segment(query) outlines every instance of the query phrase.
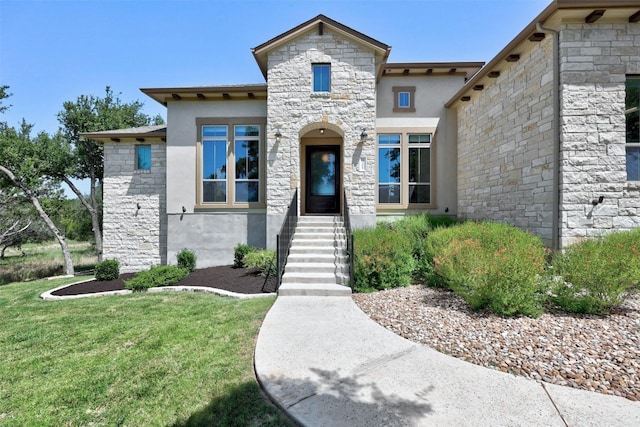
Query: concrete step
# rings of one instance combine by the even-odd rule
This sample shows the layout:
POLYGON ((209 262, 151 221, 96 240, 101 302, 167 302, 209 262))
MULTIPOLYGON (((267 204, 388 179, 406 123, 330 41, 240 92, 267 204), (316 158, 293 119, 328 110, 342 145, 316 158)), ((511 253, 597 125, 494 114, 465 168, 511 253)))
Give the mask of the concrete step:
POLYGON ((290 249, 290 255, 303 256, 310 258, 314 255, 322 255, 320 256, 328 255, 332 255, 332 256, 336 254, 336 248, 333 246, 315 246, 297 245, 293 245, 290 249))
POLYGON ((329 247, 346 248, 346 240, 322 239, 307 239, 293 237, 295 238, 292 241, 292 247, 297 246, 320 247, 329 247))
POLYGON ((305 226, 300 227, 299 225, 296 229, 296 233, 306 233, 304 234, 313 233, 333 233, 346 234, 345 228, 336 226, 337 227, 327 227, 305 226))
POLYGON ((290 283, 283 283, 278 290, 278 296, 342 296, 351 297, 351 288, 337 284, 315 283, 304 284, 290 283))
POLYGON ((336 253, 335 248, 329 248, 332 250, 321 253, 315 253, 311 252, 306 253, 300 252, 295 252, 291 251, 287 260, 287 262, 296 263, 305 263, 309 262, 313 263, 317 262, 326 263, 326 262, 335 264, 348 263, 349 259, 345 252, 336 253))
POLYGON ((297 229, 294 235, 293 240, 300 239, 318 239, 323 240, 321 239, 332 240, 342 240, 346 239, 346 234, 333 232, 302 232, 297 229))
POLYGON ((292 262, 289 260, 285 267, 285 273, 317 273, 322 274, 326 273, 331 274, 348 273, 349 264, 330 262, 321 263, 319 262, 292 262))
POLYGON ((335 273, 327 273, 305 272, 285 272, 282 278, 282 283, 290 283, 309 284, 316 283, 333 284, 337 284, 336 277, 335 273))

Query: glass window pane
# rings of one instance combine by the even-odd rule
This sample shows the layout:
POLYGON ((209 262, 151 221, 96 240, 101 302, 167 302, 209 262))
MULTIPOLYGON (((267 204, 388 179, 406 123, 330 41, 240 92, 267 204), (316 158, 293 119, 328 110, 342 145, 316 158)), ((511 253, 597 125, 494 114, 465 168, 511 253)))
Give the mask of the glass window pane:
POLYGON ((236 171, 236 179, 259 179, 259 141, 236 140, 235 143, 236 171))
POLYGON ((250 136, 259 136, 259 132, 260 130, 258 126, 236 126, 235 129, 235 137, 250 136))
POLYGON ((378 144, 381 145, 391 145, 400 144, 400 135, 398 134, 392 134, 388 135, 384 134, 382 135, 378 135, 378 144))
POLYGON ((389 148, 383 147, 379 149, 379 172, 378 179, 380 183, 400 183, 400 148, 389 148))
POLYGON ((226 179, 227 158, 226 153, 226 141, 203 141, 203 179, 226 179))
POLYGON ((203 181, 203 202, 226 202, 226 181, 203 181))
POLYGON ((428 183, 430 182, 430 149, 426 148, 409 148, 409 182, 428 183))
POLYGON ((409 135, 409 143, 430 143, 431 141, 431 135, 429 134, 424 134, 422 135, 409 135))
POLYGON ((330 92, 330 64, 315 64, 312 66, 313 76, 313 88, 314 92, 330 92))
POLYGON ((151 146, 136 146, 136 169, 141 170, 151 170, 151 146))
POLYGON ((226 137, 227 135, 227 127, 225 126, 203 126, 203 137, 226 137))
POLYGON ((409 203, 430 203, 430 185, 409 184, 409 203))
POLYGON ((245 181, 243 182, 236 182, 235 187, 235 196, 236 202, 241 203, 259 202, 259 182, 249 182, 245 181))
POLYGON ((626 160, 627 176, 627 180, 632 181, 640 181, 640 147, 627 147, 626 152, 626 160))
POLYGON ((410 106, 410 96, 409 92, 400 92, 398 95, 399 99, 398 100, 398 106, 401 108, 409 108, 410 106))
POLYGON ((316 196, 331 196, 335 195, 336 188, 336 160, 334 152, 320 151, 311 154, 311 170, 310 174, 311 184, 311 195, 316 196))
POLYGON ((390 204, 394 203, 396 204, 400 203, 400 184, 380 184, 378 193, 379 197, 379 204, 390 204))

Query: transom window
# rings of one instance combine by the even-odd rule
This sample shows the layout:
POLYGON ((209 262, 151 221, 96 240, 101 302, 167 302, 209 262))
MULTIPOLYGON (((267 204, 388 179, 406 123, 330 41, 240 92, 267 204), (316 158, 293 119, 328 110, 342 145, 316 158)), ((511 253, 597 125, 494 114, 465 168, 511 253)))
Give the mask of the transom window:
POLYGON ((313 92, 330 92, 330 88, 331 80, 330 76, 331 72, 331 68, 330 64, 312 64, 313 82, 313 92))
POLYGON ((225 119, 197 119, 200 129, 201 143, 199 163, 201 174, 198 192, 198 205, 228 207, 255 207, 262 202, 262 168, 261 161, 262 131, 264 124, 245 124, 248 120, 236 120, 232 119, 226 124, 212 124, 225 119), (211 124, 201 124, 207 122, 214 122, 211 124))
POLYGON ((405 207, 412 205, 424 205, 431 204, 431 175, 432 171, 431 160, 431 134, 378 134, 378 203, 382 205, 405 207))
POLYGON ((626 129, 626 161, 627 179, 630 181, 640 181, 640 113, 639 109, 640 105, 640 76, 629 76, 626 82, 626 100, 625 107, 626 129))
POLYGON ((151 170, 151 145, 135 145, 136 165, 136 170, 151 170))

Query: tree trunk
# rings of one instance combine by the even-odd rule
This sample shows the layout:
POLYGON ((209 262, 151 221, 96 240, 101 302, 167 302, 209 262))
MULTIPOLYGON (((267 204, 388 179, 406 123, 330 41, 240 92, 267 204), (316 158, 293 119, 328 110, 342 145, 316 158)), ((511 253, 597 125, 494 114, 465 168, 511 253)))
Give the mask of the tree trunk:
POLYGON ((4 173, 14 185, 22 190, 27 198, 31 202, 38 213, 47 226, 55 236, 59 243, 63 252, 66 274, 69 275, 74 275, 74 268, 70 252, 64 237, 43 209, 38 199, 28 188, 18 181, 12 172, 3 166, 0 165, 0 172, 4 173))
POLYGON ((69 178, 65 176, 61 177, 64 181, 77 196, 83 206, 87 209, 90 214, 92 223, 92 229, 94 236, 96 251, 98 258, 98 262, 102 262, 102 248, 103 244, 99 218, 99 206, 97 200, 95 189, 95 178, 91 177, 90 190, 91 205, 69 178))

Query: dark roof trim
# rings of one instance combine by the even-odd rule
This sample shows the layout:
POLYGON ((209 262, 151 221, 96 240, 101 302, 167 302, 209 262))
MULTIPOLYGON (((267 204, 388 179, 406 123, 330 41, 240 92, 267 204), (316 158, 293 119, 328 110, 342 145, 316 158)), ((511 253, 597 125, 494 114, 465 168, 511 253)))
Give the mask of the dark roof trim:
POLYGON ((122 139, 135 139, 136 141, 145 140, 157 140, 166 141, 166 135, 167 125, 155 125, 153 126, 147 126, 132 128, 103 131, 81 133, 80 135, 86 138, 104 142, 109 141, 119 142, 122 139))
POLYGON ((212 86, 180 87, 154 88, 140 88, 141 91, 158 102, 166 106, 167 100, 194 100, 239 99, 252 99, 266 98, 267 88, 267 84, 262 83, 258 84, 238 85, 212 86))

